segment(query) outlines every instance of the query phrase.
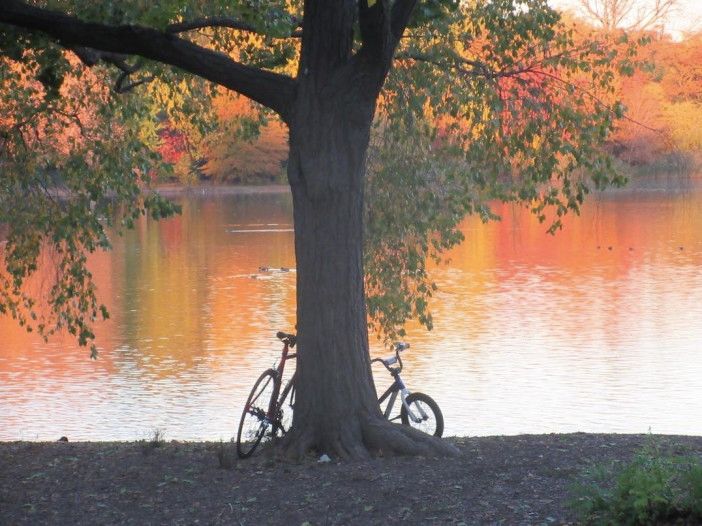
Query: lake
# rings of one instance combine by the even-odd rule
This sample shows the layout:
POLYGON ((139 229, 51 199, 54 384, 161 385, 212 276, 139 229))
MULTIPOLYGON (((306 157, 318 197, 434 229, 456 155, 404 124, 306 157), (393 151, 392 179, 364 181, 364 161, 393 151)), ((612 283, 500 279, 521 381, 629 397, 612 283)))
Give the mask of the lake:
MULTIPOLYGON (((702 186, 697 179, 669 177, 644 179, 629 189, 590 196, 581 216, 567 219, 565 229, 553 237, 525 209, 503 204, 495 208, 504 220, 488 224, 469 217, 461 224, 467 240, 450 254, 450 264, 432 268, 439 289, 432 307, 436 327, 431 333, 410 325, 403 377, 410 388, 433 396, 444 412, 447 435, 481 435, 583 431, 600 432, 702 434, 702 186)), ((259 373, 273 364, 281 349, 274 335, 277 330, 293 331, 295 323, 295 282, 291 200, 287 192, 242 193, 195 190, 173 198, 184 206, 182 216, 161 223, 143 219, 136 229, 113 239, 114 251, 94 255, 90 262, 103 301, 110 307, 111 319, 96 328, 100 356, 95 362, 67 336, 45 342, 19 328, 9 318, 0 319, 0 440, 55 440, 64 434, 71 440, 129 440, 147 438, 158 428, 168 439, 227 440, 234 435, 245 398, 259 373), (285 268, 291 271, 258 271, 259 267, 285 268)), ((389 382, 384 368, 374 367, 379 389, 389 382)), ((372 356, 389 354, 371 335, 372 356)))

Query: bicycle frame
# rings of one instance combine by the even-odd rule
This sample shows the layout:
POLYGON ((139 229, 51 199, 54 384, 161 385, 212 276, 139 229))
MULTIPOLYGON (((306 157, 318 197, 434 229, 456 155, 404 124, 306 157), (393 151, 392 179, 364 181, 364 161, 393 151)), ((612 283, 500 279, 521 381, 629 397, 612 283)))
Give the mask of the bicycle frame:
POLYGON ((390 416, 399 392, 401 397, 402 403, 410 419, 418 423, 428 418, 421 406, 417 406, 420 416, 415 415, 410 406, 407 404, 406 399, 411 393, 404 383, 400 376, 399 371, 388 369, 394 378, 393 384, 384 392, 378 400, 380 406, 389 396, 390 398, 383 414, 386 419, 391 421, 400 418, 399 415, 391 419, 390 416))
MULTIPOLYGON (((289 353, 290 343, 288 339, 283 340, 284 345, 281 356, 281 360, 276 369, 278 380, 275 384, 274 387, 273 395, 271 399, 266 417, 269 421, 273 423, 277 422, 276 414, 278 407, 278 403, 284 370, 286 361, 295 358, 297 353, 289 353)), ((286 387, 286 390, 292 387, 294 383, 294 375, 293 378, 286 387)))

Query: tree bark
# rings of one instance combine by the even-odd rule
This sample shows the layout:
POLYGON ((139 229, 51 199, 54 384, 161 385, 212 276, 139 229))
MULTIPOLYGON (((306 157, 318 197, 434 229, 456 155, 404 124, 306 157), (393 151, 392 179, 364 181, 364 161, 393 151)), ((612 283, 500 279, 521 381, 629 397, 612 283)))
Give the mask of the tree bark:
POLYGON ((363 265, 363 188, 366 156, 376 97, 370 86, 379 86, 373 68, 357 62, 353 68, 340 68, 324 81, 303 73, 299 79, 297 103, 290 126, 290 146, 288 174, 293 196, 296 258, 297 262, 297 328, 298 339, 297 390, 293 425, 283 444, 283 449, 289 456, 297 458, 312 450, 343 458, 364 458, 374 454, 451 454, 455 452, 448 444, 410 428, 392 424, 383 418, 379 408, 370 365, 363 265))
POLYGON ((333 105, 336 96, 329 100, 303 106, 292 129, 288 170, 293 195, 296 257, 297 262, 298 386, 293 428, 289 442, 300 454, 311 447, 346 456, 364 456, 361 421, 379 415, 370 369, 363 284, 362 245, 363 194, 362 189, 363 143, 367 144, 367 132, 361 127, 354 128, 333 105))

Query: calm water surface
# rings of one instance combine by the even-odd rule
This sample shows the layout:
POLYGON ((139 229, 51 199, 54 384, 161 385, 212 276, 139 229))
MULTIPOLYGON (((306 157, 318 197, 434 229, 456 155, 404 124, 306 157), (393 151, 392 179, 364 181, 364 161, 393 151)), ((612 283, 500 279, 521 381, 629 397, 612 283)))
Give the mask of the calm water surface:
MULTIPOLYGON (((661 178, 631 190, 592 197, 580 218, 569 220, 564 231, 553 237, 523 209, 501 206, 502 222, 485 225, 470 217, 462 226, 467 240, 451 254, 451 264, 433 269, 440 289, 433 307, 436 328, 430 334, 410 326, 404 378, 410 387, 432 395, 444 411, 447 434, 478 435, 586 431, 702 434, 702 253, 702 189, 692 180, 680 185, 661 178)), ((129 440, 147 437, 158 427, 171 439, 229 439, 234 433, 245 397, 260 371, 273 364, 279 348, 273 333, 294 328, 295 272, 258 272, 259 266, 295 268, 289 195, 205 195, 195 193, 176 198, 183 206, 183 216, 161 223, 144 220, 135 231, 114 240, 114 251, 94 256, 90 264, 113 318, 98 328, 99 360, 93 361, 67 337, 45 343, 17 328, 10 319, 0 319, 0 440, 53 440, 65 434, 72 440, 129 440)), ((380 388, 388 383, 383 368, 374 370, 380 388)), ((388 353, 374 345, 374 356, 388 353)))

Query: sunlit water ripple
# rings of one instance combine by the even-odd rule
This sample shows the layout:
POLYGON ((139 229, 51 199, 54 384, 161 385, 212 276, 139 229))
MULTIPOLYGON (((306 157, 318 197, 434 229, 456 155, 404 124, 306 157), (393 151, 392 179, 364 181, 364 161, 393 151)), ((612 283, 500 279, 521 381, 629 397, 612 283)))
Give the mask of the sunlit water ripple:
MULTIPOLYGON (((432 306, 436 326, 430 334, 410 325, 404 377, 410 388, 431 394, 444 411, 447 435, 479 435, 581 431, 602 432, 702 433, 702 192, 692 182, 686 189, 655 181, 638 189, 592 197, 581 218, 568 221, 565 230, 552 238, 523 208, 499 207, 503 222, 484 225, 470 218, 462 225, 467 240, 451 254, 451 264, 432 269, 439 288, 432 306)), ((0 318, 0 440, 56 439, 63 434, 73 440, 127 440, 145 438, 158 428, 172 439, 229 439, 234 433, 245 397, 260 371, 272 365, 279 350, 273 333, 294 328, 295 280, 290 201, 287 194, 243 195, 183 195, 183 216, 160 224, 146 220, 123 238, 116 238, 114 252, 96 255, 91 262, 98 285, 111 310, 112 319, 98 328, 99 360, 93 361, 67 337, 44 342, 16 328, 10 320, 0 318), (284 270, 258 271, 261 266, 284 270)), ((383 368, 375 368, 379 388, 389 383, 383 368)), ((373 355, 387 353, 373 340, 373 355)))

